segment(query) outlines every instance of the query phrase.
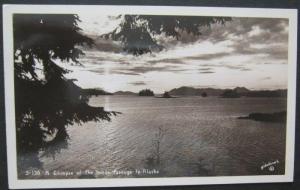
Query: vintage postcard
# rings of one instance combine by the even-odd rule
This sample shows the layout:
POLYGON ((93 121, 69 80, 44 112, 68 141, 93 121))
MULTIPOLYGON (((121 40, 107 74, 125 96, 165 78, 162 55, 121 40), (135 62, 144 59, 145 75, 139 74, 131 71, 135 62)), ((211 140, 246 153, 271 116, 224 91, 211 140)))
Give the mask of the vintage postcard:
POLYGON ((9 187, 14 188, 106 187, 125 186, 197 185, 206 184, 293 182, 294 161, 297 30, 297 10, 276 9, 186 7, 42 5, 4 5, 3 10, 6 119, 9 187))

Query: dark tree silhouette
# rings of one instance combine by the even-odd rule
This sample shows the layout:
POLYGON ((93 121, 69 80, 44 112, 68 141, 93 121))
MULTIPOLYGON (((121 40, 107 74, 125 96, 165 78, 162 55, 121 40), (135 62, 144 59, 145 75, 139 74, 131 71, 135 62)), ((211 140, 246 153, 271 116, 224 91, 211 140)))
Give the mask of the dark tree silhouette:
MULTIPOLYGON (((77 25, 79 18, 75 15, 71 15, 19 14, 15 14, 13 18, 14 41, 15 97, 16 119, 17 145, 18 156, 24 154, 36 154, 40 150, 44 150, 45 154, 53 154, 60 147, 65 147, 68 136, 66 126, 76 123, 81 124, 88 121, 110 120, 110 116, 118 113, 114 112, 107 112, 101 107, 93 107, 88 105, 89 95, 74 83, 75 82, 64 77, 69 71, 57 65, 54 60, 71 62, 74 64, 80 64, 77 59, 83 52, 76 46, 86 44, 91 45, 93 41, 80 33, 80 29, 77 25)), ((26 166, 26 158, 22 157, 20 165, 26 166)))
POLYGON ((157 15, 124 15, 124 18, 120 25, 115 29, 113 31, 102 36, 107 39, 108 38, 122 42, 126 52, 136 55, 140 55, 146 53, 154 51, 159 51, 163 49, 162 45, 158 44, 157 40, 153 36, 162 34, 173 37, 177 39, 181 38, 181 32, 184 31, 191 35, 201 35, 200 28, 205 26, 209 27, 211 24, 218 23, 223 24, 232 19, 228 17, 214 17, 192 16, 179 16, 157 15))
POLYGON ((207 97, 207 93, 206 92, 202 92, 201 95, 203 97, 207 97))
POLYGON ((171 94, 170 96, 169 92, 164 92, 163 97, 164 98, 171 98, 171 94))
POLYGON ((139 92, 139 96, 154 96, 154 92, 152 90, 148 89, 144 89, 139 92))

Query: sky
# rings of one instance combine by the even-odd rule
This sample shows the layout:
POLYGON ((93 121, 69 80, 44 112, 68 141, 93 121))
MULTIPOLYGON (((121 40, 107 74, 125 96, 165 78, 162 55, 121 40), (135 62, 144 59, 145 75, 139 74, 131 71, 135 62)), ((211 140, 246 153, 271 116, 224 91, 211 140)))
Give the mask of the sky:
POLYGON ((162 93, 169 90, 183 86, 189 86, 197 88, 203 88, 207 87, 218 88, 233 88, 240 86, 255 90, 264 89, 287 89, 288 63, 288 19, 261 18, 233 18, 231 22, 226 22, 225 25, 215 24, 210 27, 204 27, 200 28, 202 35, 198 36, 190 35, 181 30, 181 36, 178 40, 164 35, 154 37, 164 48, 162 51, 145 54, 138 56, 131 55, 124 52, 121 43, 101 38, 101 35, 109 32, 118 27, 123 18, 116 18, 117 15, 104 15, 91 13, 89 14, 78 14, 81 21, 78 26, 82 28, 82 33, 89 36, 95 40, 95 46, 91 48, 81 47, 84 51, 85 55, 79 58, 81 66, 72 65, 65 63, 60 63, 60 65, 72 71, 67 77, 77 79, 76 83, 83 88, 101 88, 109 92, 122 91, 130 91, 137 92, 142 89, 148 88, 152 90, 156 93, 162 93))

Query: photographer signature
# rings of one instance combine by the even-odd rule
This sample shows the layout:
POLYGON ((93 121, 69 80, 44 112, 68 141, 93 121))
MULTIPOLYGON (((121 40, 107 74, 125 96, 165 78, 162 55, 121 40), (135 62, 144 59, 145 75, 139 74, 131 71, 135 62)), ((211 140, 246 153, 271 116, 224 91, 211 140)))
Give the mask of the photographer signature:
POLYGON ((274 160, 276 161, 266 163, 264 164, 260 167, 262 169, 260 170, 265 170, 267 168, 270 172, 271 170, 271 172, 275 170, 275 165, 279 164, 279 160, 274 160))

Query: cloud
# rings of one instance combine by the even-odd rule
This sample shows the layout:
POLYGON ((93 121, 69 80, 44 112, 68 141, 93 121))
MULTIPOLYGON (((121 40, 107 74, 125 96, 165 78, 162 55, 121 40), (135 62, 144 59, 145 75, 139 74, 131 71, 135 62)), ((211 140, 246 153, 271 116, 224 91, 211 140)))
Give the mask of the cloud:
POLYGON ((183 67, 179 67, 175 65, 170 65, 156 66, 144 64, 123 65, 112 64, 111 63, 111 67, 103 68, 98 68, 100 67, 95 68, 91 68, 89 65, 86 69, 83 70, 85 70, 96 73, 101 75, 106 73, 108 74, 127 75, 137 76, 143 74, 150 72, 171 72, 175 73, 187 71, 192 69, 185 68, 183 67))
POLYGON ((269 77, 265 77, 263 78, 259 79, 261 80, 271 80, 273 78, 269 77))
POLYGON ((241 68, 238 70, 243 71, 251 71, 253 69, 247 68, 241 68))
MULTIPOLYGON (((263 64, 267 65, 271 64, 275 64, 272 62, 264 62, 263 64)), ((278 64, 282 64, 283 65, 288 63, 286 62, 278 62, 278 64)))
POLYGON ((213 69, 211 68, 200 68, 197 70, 202 71, 209 71, 213 69))
POLYGON ((96 68, 98 69, 90 69, 87 71, 93 72, 98 74, 102 74, 100 75, 104 74, 104 69, 100 68, 96 68))
MULTIPOLYGON (((139 56, 135 56, 123 52, 121 43, 92 36, 95 41, 95 46, 91 49, 86 49, 86 55, 79 61, 91 64, 89 70, 100 75, 107 74, 132 77, 138 81, 132 83, 132 85, 143 85, 142 80, 146 73, 152 73, 149 75, 164 75, 164 72, 173 73, 186 77, 187 75, 200 74, 210 74, 209 77, 217 76, 218 72, 230 72, 235 71, 247 74, 257 73, 259 68, 264 68, 266 64, 270 65, 275 64, 287 64, 288 60, 288 20, 275 18, 233 18, 232 22, 227 22, 225 25, 215 24, 210 27, 205 27, 201 28, 202 35, 198 36, 192 36, 181 30, 181 37, 178 39, 161 35, 156 39, 166 47, 163 51, 139 56)), ((276 80, 275 79, 263 79, 261 80, 276 80)))
POLYGON ((212 68, 205 67, 203 68, 199 68, 198 70, 200 74, 210 74, 215 73, 215 70, 214 72, 212 68))
POLYGON ((217 63, 203 64, 200 66, 202 67, 197 70, 201 72, 200 73, 208 71, 208 72, 212 72, 212 71, 216 72, 213 69, 222 68, 233 70, 246 71, 250 71, 253 69, 249 68, 249 65, 245 64, 239 64, 224 62, 219 62, 217 63))
MULTIPOLYGON (((233 55, 236 54, 246 55, 265 54, 273 59, 280 59, 287 60, 288 48, 288 19, 272 18, 233 18, 232 22, 226 22, 225 25, 215 24, 210 27, 205 27, 201 28, 202 35, 198 36, 197 38, 193 37, 193 40, 190 40, 189 43, 204 43, 206 40, 215 44, 222 42, 228 41, 232 44, 227 45, 228 49, 233 49, 229 52, 222 52, 214 53, 196 57, 191 57, 191 59, 213 60, 213 59, 225 57, 229 54, 233 55), (263 48, 258 48, 258 45, 263 45, 263 48)), ((178 41, 177 46, 182 46, 182 42, 178 41)), ((166 43, 171 40, 166 39, 166 43)))
POLYGON ((94 45, 93 47, 98 50, 100 51, 109 52, 113 52, 118 53, 122 51, 123 49, 121 43, 107 39, 102 38, 100 37, 96 37, 98 38, 94 39, 94 45))
POLYGON ((151 60, 147 62, 153 64, 161 63, 165 63, 180 64, 185 64, 185 62, 181 59, 183 58, 162 58, 164 59, 161 59, 151 60))
POLYGON ((260 54, 264 54, 267 56, 272 59, 276 59, 287 60, 288 56, 288 49, 287 44, 266 44, 265 46, 261 47, 253 43, 248 42, 244 40, 239 40, 241 41, 236 41, 236 43, 231 46, 234 50, 233 54, 251 55, 260 54))
POLYGON ((142 86, 147 84, 143 81, 138 81, 134 82, 128 83, 133 85, 136 86, 142 86))
POLYGON ((276 39, 282 42, 286 42, 288 22, 288 19, 272 18, 231 18, 234 19, 230 22, 225 23, 225 25, 216 24, 209 28, 203 28, 201 39, 209 39, 216 42, 225 40, 230 39, 234 40, 235 39, 240 39, 244 38, 245 40, 252 41, 256 41, 258 43, 275 42, 272 40, 276 39))
MULTIPOLYGON (((197 49, 196 44, 202 43, 206 41, 209 41, 213 43, 217 43, 225 41, 229 41, 233 44, 226 46, 233 49, 232 54, 265 54, 274 59, 287 59, 287 54, 288 46, 287 48, 288 36, 288 19, 276 18, 242 18, 234 17, 232 20, 223 24, 214 24, 209 27, 200 27, 200 31, 203 35, 192 35, 185 31, 177 31, 181 34, 179 39, 168 37, 163 34, 155 37, 158 42, 164 46, 165 46, 167 51, 178 47, 184 50, 186 44, 195 44, 195 52, 197 49), (265 48, 258 48, 251 46, 255 44, 264 44, 265 48)), ((93 33, 93 35, 89 34, 91 38, 93 38, 95 42, 93 49, 104 52, 122 53, 123 49, 121 43, 110 40, 104 39, 93 33)), ((96 20, 94 20, 87 15, 82 15, 84 21, 83 26, 88 29, 92 26, 88 25, 85 25, 85 22, 97 23, 97 26, 101 31, 105 29, 100 25, 98 25, 100 20, 111 23, 110 30, 113 30, 120 22, 121 17, 116 17, 116 15, 108 16, 110 15, 98 15, 96 20), (111 19, 114 17, 119 19, 111 19)), ((221 58, 227 55, 230 52, 215 52, 211 53, 205 53, 201 55, 189 58, 191 59, 212 60, 217 58, 221 58)), ((160 61, 167 63, 176 63, 180 64, 184 63, 182 60, 176 59, 170 57, 160 61)), ((158 63, 158 59, 157 61, 149 61, 154 63, 158 63)))
POLYGON ((247 66, 241 65, 227 65, 225 64, 220 67, 223 67, 229 69, 236 70, 245 71, 249 71, 252 69, 245 67, 247 66))
MULTIPOLYGON (((274 63, 274 60, 287 63, 288 51, 288 20, 275 18, 233 18, 232 22, 226 22, 226 25, 215 24, 210 27, 202 27, 201 30, 202 35, 198 36, 192 36, 184 31, 178 31, 182 33, 180 39, 174 39, 171 37, 160 36, 159 40, 166 45, 166 49, 161 52, 139 56, 135 56, 124 53, 120 43, 93 36, 95 42, 95 46, 92 50, 97 53, 90 55, 88 52, 85 60, 91 64, 97 64, 97 65, 114 63, 112 64, 128 65, 128 69, 116 69, 112 72, 116 74, 133 75, 137 75, 148 72, 161 71, 180 72, 186 69, 173 67, 176 65, 181 65, 181 68, 188 64, 196 64, 200 65, 209 62, 220 62, 224 59, 228 60, 232 57, 240 55, 252 56, 252 60, 244 64, 260 64, 266 62, 274 63), (172 68, 164 65, 173 64, 172 68), (132 68, 133 65, 140 65, 140 66, 132 68)), ((248 71, 251 69, 229 66, 224 65, 223 67, 230 69, 238 69, 242 71, 248 71)), ((216 64, 221 68, 220 64, 216 64)))
POLYGON ((121 43, 116 41, 113 41, 109 39, 105 39, 99 36, 89 35, 89 37, 93 39, 94 43, 91 47, 89 46, 83 46, 83 49, 86 50, 96 50, 104 52, 108 52, 119 53, 123 51, 123 48, 121 43))
POLYGON ((211 74, 216 72, 210 71, 203 71, 198 73, 205 74, 211 74))
POLYGON ((148 61, 148 63, 155 64, 169 63, 174 64, 187 64, 187 61, 192 60, 192 61, 203 60, 207 60, 207 61, 221 58, 230 55, 230 53, 226 52, 223 52, 219 53, 199 54, 191 56, 186 56, 175 58, 165 58, 152 60, 148 61))
MULTIPOLYGON (((238 54, 246 54, 250 55, 259 54, 265 54, 272 59, 278 59, 287 60, 288 52, 288 19, 268 18, 240 18, 234 20, 231 26, 225 28, 223 32, 227 35, 221 35, 222 37, 231 39, 233 43, 230 47, 234 49, 233 53, 238 54)), ((215 39, 220 39, 220 35, 215 39)), ((212 37, 216 37, 216 35, 212 35, 212 37)))
POLYGON ((156 67, 150 66, 136 66, 132 67, 114 68, 116 69, 112 70, 112 73, 127 75, 138 75, 150 72, 180 72, 188 70, 189 69, 184 69, 177 67, 169 65, 165 65, 165 66, 156 67))
POLYGON ((140 75, 140 73, 137 73, 133 71, 127 70, 113 70, 109 72, 111 73, 109 74, 113 74, 128 75, 134 75, 132 76, 136 75, 140 75))
POLYGON ((216 53, 204 54, 200 54, 195 56, 191 56, 185 57, 182 59, 193 60, 211 60, 220 58, 231 55, 231 53, 227 52, 219 52, 221 53, 216 53))

